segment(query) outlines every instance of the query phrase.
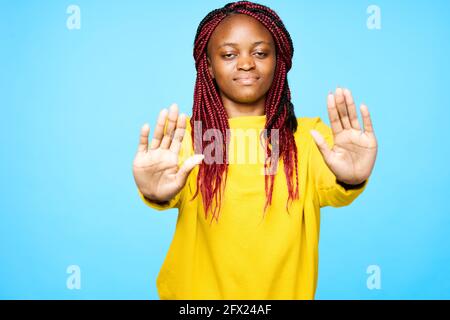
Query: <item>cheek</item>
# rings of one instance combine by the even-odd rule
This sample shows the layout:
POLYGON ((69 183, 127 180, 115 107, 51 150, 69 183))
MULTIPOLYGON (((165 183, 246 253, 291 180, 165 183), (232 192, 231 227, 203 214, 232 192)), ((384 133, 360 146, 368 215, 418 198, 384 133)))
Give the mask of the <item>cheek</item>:
POLYGON ((261 66, 260 71, 262 76, 264 77, 266 85, 268 85, 270 86, 274 78, 276 64, 275 60, 269 63, 265 63, 265 64, 261 66))
POLYGON ((221 65, 221 75, 223 79, 228 80, 232 80, 235 72, 236 66, 234 62, 230 62, 226 63, 226 62, 221 65))
POLYGON ((217 66, 217 73, 219 77, 225 80, 230 79, 232 79, 234 72, 235 68, 235 64, 232 62, 224 62, 217 66))
POLYGON ((232 86, 233 84, 234 66, 230 63, 224 63, 220 65, 216 65, 214 70, 215 78, 216 81, 221 88, 226 88, 232 86))
POLYGON ((274 72, 275 74, 276 64, 276 60, 277 59, 273 58, 265 64, 265 71, 267 75, 269 75, 273 76, 274 72))

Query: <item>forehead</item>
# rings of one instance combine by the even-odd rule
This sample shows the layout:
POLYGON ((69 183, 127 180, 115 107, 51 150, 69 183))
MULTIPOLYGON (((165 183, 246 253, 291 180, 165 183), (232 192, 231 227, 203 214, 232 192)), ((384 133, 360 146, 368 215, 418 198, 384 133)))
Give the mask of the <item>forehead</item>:
POLYGON ((257 41, 263 41, 271 43, 271 47, 273 44, 273 37, 266 27, 254 18, 244 14, 232 14, 223 19, 215 29, 211 36, 208 45, 208 50, 217 49, 222 44, 226 42, 229 43, 235 43, 238 45, 246 46, 248 44, 252 44, 257 41))

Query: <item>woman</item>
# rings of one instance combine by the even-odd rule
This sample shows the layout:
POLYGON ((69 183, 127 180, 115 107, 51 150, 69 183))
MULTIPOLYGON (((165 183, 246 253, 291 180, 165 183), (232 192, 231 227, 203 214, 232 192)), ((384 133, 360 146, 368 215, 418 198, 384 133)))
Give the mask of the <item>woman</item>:
POLYGON ((318 118, 296 118, 287 79, 293 56, 293 47, 290 35, 276 13, 267 7, 251 2, 242 1, 229 4, 208 14, 199 25, 194 44, 194 57, 197 71, 192 118, 179 113, 176 104, 160 112, 152 141, 148 144, 150 128, 146 123, 142 128, 139 146, 133 165, 133 171, 139 194, 146 205, 159 210, 178 208, 178 219, 173 240, 157 280, 158 293, 161 299, 313 299, 317 284, 320 208, 326 206, 338 207, 350 204, 364 189, 374 166, 377 152, 377 144, 367 107, 362 105, 363 130, 359 123, 353 98, 349 90, 340 88, 328 95, 327 102, 331 129, 318 118), (230 155, 246 155, 244 161, 230 162, 230 155), (265 161, 250 161, 262 152, 265 161), (244 137, 236 132, 245 132, 244 137))

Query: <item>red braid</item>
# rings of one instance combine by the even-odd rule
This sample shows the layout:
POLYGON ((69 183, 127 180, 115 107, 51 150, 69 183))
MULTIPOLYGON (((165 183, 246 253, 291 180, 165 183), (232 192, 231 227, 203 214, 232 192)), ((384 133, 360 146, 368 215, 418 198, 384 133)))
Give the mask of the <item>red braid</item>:
MULTIPOLYGON (((264 25, 273 36, 276 46, 277 61, 273 82, 266 96, 265 105, 266 124, 265 128, 268 133, 273 129, 279 129, 279 141, 272 142, 270 133, 265 137, 266 158, 265 163, 265 184, 266 200, 264 208, 265 214, 267 207, 271 204, 275 175, 267 173, 271 165, 278 165, 270 162, 272 151, 270 147, 274 143, 279 144, 279 155, 283 160, 289 195, 285 207, 288 211, 289 202, 299 198, 298 185, 298 160, 297 149, 293 134, 297 128, 297 121, 291 101, 291 97, 287 79, 287 73, 291 68, 294 49, 291 38, 283 23, 277 14, 268 7, 247 1, 241 1, 227 4, 222 8, 211 11, 201 22, 197 30, 194 45, 194 56, 197 73, 194 95, 193 114, 190 121, 192 129, 199 120, 203 127, 200 133, 193 129, 191 134, 192 142, 195 147, 196 153, 201 153, 203 149, 202 137, 204 132, 209 129, 217 129, 221 131, 223 137, 229 128, 228 117, 216 87, 208 70, 207 59, 207 44, 213 32, 219 23, 227 16, 234 13, 245 14, 254 18, 264 25), (295 191, 292 179, 294 173, 295 168, 296 183, 295 191)), ((196 197, 200 188, 202 195, 206 219, 214 198, 215 202, 211 222, 215 218, 218 222, 218 214, 222 197, 222 188, 226 183, 228 168, 227 160, 219 163, 207 164, 203 162, 200 166, 197 178, 197 189, 192 199, 196 197)), ((222 145, 223 159, 227 159, 228 141, 222 145)))

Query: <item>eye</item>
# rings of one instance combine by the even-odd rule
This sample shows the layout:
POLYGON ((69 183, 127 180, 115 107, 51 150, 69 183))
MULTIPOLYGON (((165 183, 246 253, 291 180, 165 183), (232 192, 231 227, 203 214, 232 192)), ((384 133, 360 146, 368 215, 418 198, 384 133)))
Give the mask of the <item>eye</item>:
POLYGON ((233 57, 235 55, 231 53, 228 54, 224 54, 223 56, 224 58, 229 59, 233 57))
POLYGON ((262 52, 256 52, 256 55, 259 57, 265 57, 268 55, 266 53, 262 52))

